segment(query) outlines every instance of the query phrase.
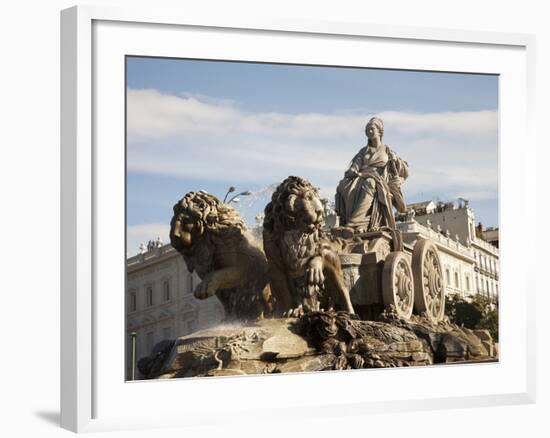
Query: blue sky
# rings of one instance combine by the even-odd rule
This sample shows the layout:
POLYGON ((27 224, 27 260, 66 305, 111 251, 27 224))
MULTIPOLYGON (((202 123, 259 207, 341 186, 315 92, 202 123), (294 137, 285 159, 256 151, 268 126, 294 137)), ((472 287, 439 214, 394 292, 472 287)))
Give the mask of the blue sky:
POLYGON ((133 89, 156 89, 164 93, 173 94, 185 92, 236 102, 244 112, 281 112, 293 114, 308 112, 333 113, 337 111, 357 112, 366 111, 375 113, 390 110, 419 112, 470 111, 497 109, 498 90, 496 77, 491 75, 471 75, 427 72, 350 68, 331 68, 291 65, 184 60, 155 58, 129 58, 127 66, 127 86, 133 89))
POLYGON ((409 163, 411 175, 402 187, 408 203, 429 199, 451 200, 460 197, 469 198, 478 220, 488 226, 497 225, 498 161, 497 135, 498 127, 498 80, 496 76, 465 74, 205 61, 131 57, 127 59, 128 113, 127 175, 128 255, 135 253, 140 242, 159 236, 166 240, 172 205, 188 191, 201 189, 222 197, 230 185, 261 194, 243 200, 238 206, 249 223, 269 199, 268 187, 293 174, 304 176, 320 187, 322 195, 333 199, 335 188, 351 158, 365 144, 364 125, 372 115, 381 116, 385 123, 384 141, 409 163))

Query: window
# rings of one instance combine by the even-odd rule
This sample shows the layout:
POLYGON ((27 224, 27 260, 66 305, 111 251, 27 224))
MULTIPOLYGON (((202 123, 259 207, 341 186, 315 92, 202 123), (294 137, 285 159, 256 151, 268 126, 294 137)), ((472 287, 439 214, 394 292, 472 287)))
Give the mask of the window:
POLYGON ((459 277, 458 272, 455 272, 455 287, 458 288, 459 288, 459 277))
POLYGON ((172 328, 169 326, 163 328, 163 339, 171 339, 172 335, 172 328))
POLYGON ((146 298, 147 306, 149 307, 153 305, 153 290, 152 286, 148 286, 146 290, 146 298))
POLYGON ((466 291, 470 292, 470 280, 469 276, 467 276, 465 277, 466 285, 466 291))
POLYGON ((129 303, 130 311, 136 311, 137 309, 137 297, 136 292, 132 291, 130 294, 130 301, 129 303))
POLYGON ((169 301, 170 299, 170 283, 167 279, 163 284, 163 295, 164 301, 169 301))
POLYGON ((450 277, 450 273, 449 269, 446 269, 446 275, 447 285, 449 285, 450 287, 451 282, 450 277))

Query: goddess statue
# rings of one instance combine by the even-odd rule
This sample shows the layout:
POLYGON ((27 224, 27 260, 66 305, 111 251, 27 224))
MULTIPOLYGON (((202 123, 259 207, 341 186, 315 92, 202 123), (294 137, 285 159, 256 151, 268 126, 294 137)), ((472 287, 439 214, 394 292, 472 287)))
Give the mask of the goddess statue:
POLYGON ((340 225, 353 228, 358 232, 365 232, 376 231, 386 227, 395 229, 394 207, 401 213, 406 213, 406 207, 401 189, 401 185, 408 176, 408 164, 386 145, 382 141, 384 130, 383 120, 373 116, 366 125, 365 131, 368 141, 367 145, 359 150, 351 162, 337 188, 335 200, 335 209, 340 219, 340 225))

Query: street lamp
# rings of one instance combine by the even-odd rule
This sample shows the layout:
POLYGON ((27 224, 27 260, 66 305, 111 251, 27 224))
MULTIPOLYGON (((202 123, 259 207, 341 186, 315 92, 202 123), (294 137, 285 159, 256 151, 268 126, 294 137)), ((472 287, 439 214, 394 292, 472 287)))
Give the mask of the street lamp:
POLYGON ((252 193, 249 191, 245 191, 233 196, 227 203, 229 204, 232 202, 239 202, 239 200, 237 198, 240 196, 250 196, 252 193))
POLYGON ((236 190, 234 186, 230 186, 223 200, 224 204, 225 203, 228 195, 236 190))
POLYGON ((131 380, 134 381, 135 380, 136 360, 136 338, 137 334, 136 332, 132 332, 130 333, 132 345, 132 361, 131 376, 131 380))

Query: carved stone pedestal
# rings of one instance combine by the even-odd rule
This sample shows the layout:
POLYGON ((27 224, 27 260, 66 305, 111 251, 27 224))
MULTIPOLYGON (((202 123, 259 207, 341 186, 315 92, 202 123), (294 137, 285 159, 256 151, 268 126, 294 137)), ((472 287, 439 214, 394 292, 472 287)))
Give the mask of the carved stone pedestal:
POLYGON ((413 315, 409 322, 398 319, 390 312, 382 313, 383 321, 364 321, 345 312, 321 311, 307 314, 298 319, 273 319, 245 325, 221 325, 161 344, 155 350, 154 355, 141 360, 142 378, 206 377, 219 376, 371 368, 430 365, 435 363, 497 361, 495 345, 488 332, 483 330, 469 330, 444 322, 433 324, 427 319, 413 315))

